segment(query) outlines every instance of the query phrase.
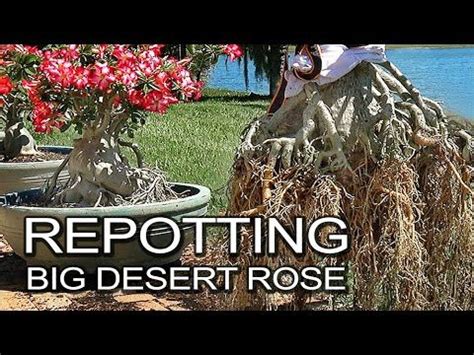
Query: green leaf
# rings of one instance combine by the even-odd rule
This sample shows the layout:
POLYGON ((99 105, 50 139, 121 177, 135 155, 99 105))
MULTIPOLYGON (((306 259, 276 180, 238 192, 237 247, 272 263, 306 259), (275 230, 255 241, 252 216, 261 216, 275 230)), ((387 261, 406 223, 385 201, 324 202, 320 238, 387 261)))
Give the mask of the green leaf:
POLYGON ((28 54, 30 55, 26 55, 25 62, 25 64, 31 64, 39 62, 39 60, 37 56, 32 54, 28 54))

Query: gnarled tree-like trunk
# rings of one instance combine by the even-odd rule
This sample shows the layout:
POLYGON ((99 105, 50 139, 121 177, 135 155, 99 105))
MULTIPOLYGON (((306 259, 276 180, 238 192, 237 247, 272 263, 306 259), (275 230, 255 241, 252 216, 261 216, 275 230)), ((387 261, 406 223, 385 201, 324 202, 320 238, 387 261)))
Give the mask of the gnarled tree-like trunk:
POLYGON ((0 133, 0 154, 4 155, 5 160, 9 160, 19 156, 35 155, 39 154, 35 140, 25 126, 21 119, 17 118, 17 111, 14 103, 9 109, 5 122, 4 132, 0 133))
POLYGON ((161 201, 176 197, 160 171, 156 169, 148 169, 143 167, 142 158, 137 145, 122 141, 120 137, 120 131, 128 118, 121 115, 113 117, 105 113, 92 124, 87 126, 82 137, 76 140, 72 151, 56 174, 67 165, 70 178, 67 184, 55 191, 56 182, 54 177, 47 192, 46 201, 49 205, 104 206, 147 203, 161 201), (122 146, 131 148, 136 155, 138 167, 132 167, 121 151, 122 146))
MULTIPOLYGON (((353 279, 353 307, 365 309, 458 309, 470 307, 474 226, 473 189, 473 125, 450 120, 436 102, 422 96, 396 67, 388 62, 379 65, 363 63, 338 81, 322 86, 307 82, 301 93, 286 100, 278 111, 255 120, 245 132, 237 154, 229 187, 230 198, 229 215, 277 216, 291 228, 294 217, 303 216, 309 222, 327 215, 340 216, 348 219, 352 241, 351 253, 342 258, 322 258, 308 251, 304 258, 296 258, 282 246, 278 257, 253 257, 250 252, 252 229, 244 230, 241 255, 234 261, 242 265, 306 265, 349 264, 353 279)), ((251 295, 245 292, 245 274, 238 278, 231 300, 234 307, 273 308, 280 303, 279 297, 261 292, 251 295)), ((311 295, 302 290, 292 295, 292 305, 300 309, 311 295)), ((331 230, 327 228, 323 233, 323 238, 331 230)))
POLYGON ((24 126, 23 122, 15 122, 14 124, 6 127, 5 131, 5 135, 3 141, 3 153, 6 160, 8 160, 20 156, 35 155, 39 154, 36 144, 35 140, 29 132, 24 126))

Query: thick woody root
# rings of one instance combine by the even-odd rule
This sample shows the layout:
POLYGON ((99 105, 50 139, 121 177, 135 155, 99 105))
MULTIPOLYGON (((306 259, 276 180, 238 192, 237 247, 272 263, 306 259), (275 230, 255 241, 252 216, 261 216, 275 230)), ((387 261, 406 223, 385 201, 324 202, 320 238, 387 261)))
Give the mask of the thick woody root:
POLYGON ((85 207, 98 207, 115 206, 138 205, 165 201, 178 198, 178 194, 172 190, 171 186, 167 181, 164 174, 158 169, 152 169, 143 168, 139 169, 133 169, 131 181, 135 187, 132 193, 128 195, 123 195, 119 192, 112 192, 95 181, 85 180, 82 175, 77 175, 71 178, 65 186, 57 186, 53 191, 53 195, 51 200, 47 202, 49 206, 65 206, 72 207, 76 206, 85 207))

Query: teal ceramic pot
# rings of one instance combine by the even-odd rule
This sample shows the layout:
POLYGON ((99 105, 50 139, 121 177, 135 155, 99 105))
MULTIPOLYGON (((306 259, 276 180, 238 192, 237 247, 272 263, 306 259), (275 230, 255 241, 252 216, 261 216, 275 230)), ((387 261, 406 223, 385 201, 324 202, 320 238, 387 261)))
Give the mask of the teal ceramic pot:
MULTIPOLYGON (((7 194, 0 196, 0 231, 16 253, 30 265, 43 266, 50 266, 55 265, 63 267, 75 265, 91 272, 98 266, 145 266, 169 264, 179 260, 185 247, 194 239, 194 226, 181 223, 181 217, 202 216, 206 214, 210 196, 210 190, 204 186, 176 183, 172 187, 177 193, 189 191, 186 197, 176 199, 163 202, 140 205, 90 208, 58 208, 26 207, 21 204, 40 199, 44 192, 40 189, 31 189, 26 191, 7 194), (24 218, 28 217, 55 217, 64 226, 65 217, 128 217, 134 219, 138 225, 137 234, 140 230, 140 226, 144 221, 153 217, 161 216, 171 218, 178 223, 181 231, 182 241, 176 251, 164 256, 152 254, 144 251, 137 236, 129 240, 114 244, 114 255, 100 257, 83 255, 77 256, 55 256, 44 243, 37 243, 36 248, 36 254, 32 256, 24 256, 25 241, 24 218)), ((171 244, 172 232, 168 224, 150 226, 148 237, 151 245, 157 248, 164 248, 171 244)), ((92 231, 97 233, 97 239, 80 241, 80 247, 97 247, 102 251, 101 226, 95 225, 78 227, 77 231, 92 231)), ((62 234, 55 238, 65 251, 65 236, 62 234)))
MULTIPOLYGON (((20 163, 6 163, 0 162, 0 195, 10 192, 22 191, 33 188, 44 187, 48 179, 51 178, 62 162, 62 160, 54 160, 54 161, 20 163)), ((73 149, 69 147, 48 146, 44 146, 40 149, 60 153, 67 154, 73 149)), ((67 169, 63 169, 59 176, 58 180, 61 182, 66 182, 69 177, 67 169)))

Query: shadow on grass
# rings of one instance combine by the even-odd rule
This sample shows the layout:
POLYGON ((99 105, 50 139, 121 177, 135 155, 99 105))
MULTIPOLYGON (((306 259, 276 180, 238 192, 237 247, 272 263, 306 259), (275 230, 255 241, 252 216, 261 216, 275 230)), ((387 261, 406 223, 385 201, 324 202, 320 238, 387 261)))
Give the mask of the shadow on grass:
POLYGON ((253 93, 248 94, 222 94, 206 95, 202 97, 201 102, 211 101, 218 102, 240 102, 245 103, 259 101, 264 101, 272 99, 269 95, 261 95, 253 93))

